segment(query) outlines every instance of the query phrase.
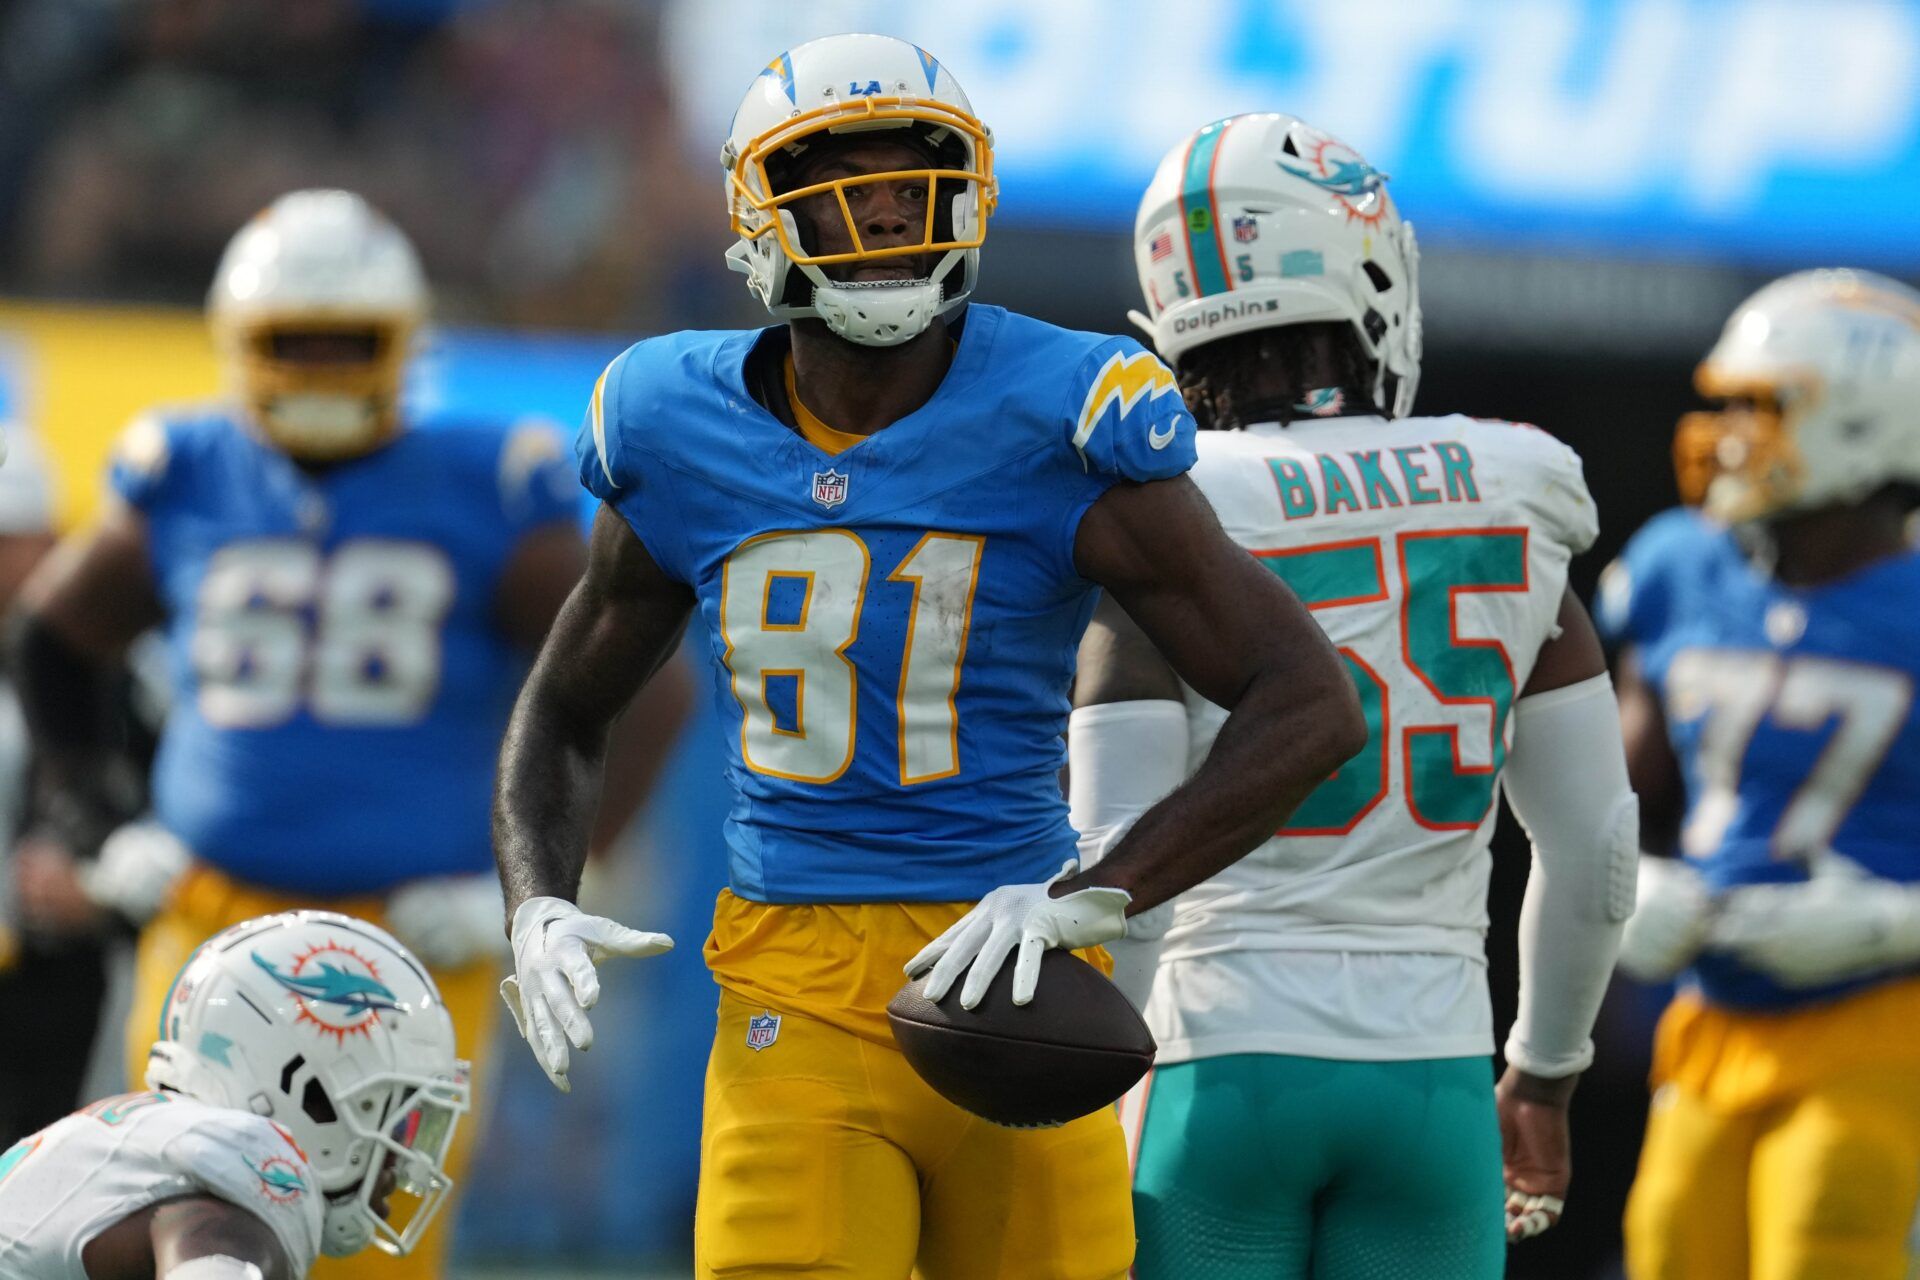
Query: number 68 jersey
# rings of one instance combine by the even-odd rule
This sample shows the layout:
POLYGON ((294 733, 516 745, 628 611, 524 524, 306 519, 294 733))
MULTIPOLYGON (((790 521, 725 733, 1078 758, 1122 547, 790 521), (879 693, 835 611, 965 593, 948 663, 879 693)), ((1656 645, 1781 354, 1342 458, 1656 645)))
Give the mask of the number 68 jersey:
POLYGON ((989 306, 972 304, 943 383, 922 408, 838 453, 824 452, 771 414, 748 392, 748 361, 776 361, 783 330, 673 334, 633 346, 603 373, 578 443, 582 482, 629 523, 662 571, 692 587, 709 636, 717 715, 728 743, 735 802, 727 823, 733 893, 759 903, 954 902, 977 899, 998 885, 1047 879, 1076 848, 1059 785, 1069 681, 1096 590, 1074 567, 1075 532, 1087 508, 1114 483, 1175 477, 1192 465, 1194 425, 1165 366, 1130 340, 1066 331, 989 306))
POLYGON ((116 494, 144 517, 154 585, 164 606, 172 701, 153 774, 155 816, 201 858, 237 880, 291 894, 333 897, 382 892, 407 878, 486 871, 491 865, 488 810, 493 762, 524 664, 497 619, 501 573, 522 537, 537 526, 577 522, 577 491, 561 437, 547 425, 435 422, 413 425, 372 455, 305 470, 218 408, 142 417, 123 436, 109 477, 116 494))
MULTIPOLYGON (((1732 533, 1688 509, 1659 515, 1639 531, 1604 577, 1596 619, 1611 641, 1632 646, 1642 674, 1661 704, 1687 789, 1680 851, 1716 892, 1747 884, 1804 881, 1812 859, 1839 854, 1875 876, 1904 883, 1920 882, 1920 719, 1913 714, 1920 655, 1914 644, 1914 618, 1920 606, 1920 554, 1911 550, 1875 563, 1833 583, 1804 589, 1785 586, 1754 565, 1732 533)), ((1792 991, 1722 953, 1708 951, 1687 975, 1711 1002, 1734 1008, 1776 1009, 1829 1000, 1878 978, 1792 991)))

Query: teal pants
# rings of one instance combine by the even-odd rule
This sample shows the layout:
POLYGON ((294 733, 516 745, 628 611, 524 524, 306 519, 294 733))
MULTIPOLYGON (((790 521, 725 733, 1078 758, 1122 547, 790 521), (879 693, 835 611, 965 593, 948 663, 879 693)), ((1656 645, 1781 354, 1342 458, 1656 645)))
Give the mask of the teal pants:
POLYGON ((1247 1053, 1156 1068, 1148 1095, 1135 1176, 1135 1215, 1139 1244, 1134 1275, 1141 1280, 1487 1280, 1503 1275, 1505 1259, 1502 1164, 1490 1061, 1484 1058, 1357 1062, 1247 1053))

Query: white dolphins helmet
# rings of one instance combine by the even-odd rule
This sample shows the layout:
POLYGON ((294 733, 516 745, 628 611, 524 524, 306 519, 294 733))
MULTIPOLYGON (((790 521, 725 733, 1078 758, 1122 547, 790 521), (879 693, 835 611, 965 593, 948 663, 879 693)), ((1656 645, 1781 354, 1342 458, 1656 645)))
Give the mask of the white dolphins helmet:
POLYGON ((1389 417, 1405 416, 1412 409, 1422 354, 1422 321, 1418 298, 1418 254, 1411 224, 1403 222, 1386 189, 1386 178, 1346 144, 1288 114, 1265 113, 1231 116, 1202 128, 1163 157, 1137 212, 1134 241, 1137 271, 1149 313, 1132 315, 1175 369, 1192 349, 1230 335, 1271 327, 1329 321, 1350 324, 1373 368, 1373 406, 1389 417))
POLYGON ((1673 449, 1681 497, 1727 523, 1860 500, 1890 481, 1920 482, 1920 291, 1864 270, 1819 269, 1794 273, 1766 286, 1734 310, 1718 342, 1696 370, 1696 386, 1706 398, 1735 402, 1724 409, 1688 414, 1679 425, 1673 449))
POLYGON ((922 333, 933 318, 961 306, 976 286, 979 252, 996 199, 990 131, 976 119, 962 87, 931 54, 906 41, 880 35, 846 34, 817 39, 780 54, 758 76, 736 112, 723 151, 731 225, 739 240, 727 253, 730 268, 747 275, 750 288, 779 320, 817 316, 842 338, 867 346, 896 346, 922 333), (910 130, 935 162, 927 168, 853 176, 787 190, 778 171, 805 151, 813 138, 886 130, 910 130), (847 187, 914 178, 928 185, 927 232, 918 244, 866 248, 847 204, 847 187), (850 253, 816 254, 804 243, 790 203, 831 191, 839 202, 856 246, 850 253), (920 254, 940 255, 927 279, 840 282, 829 279, 823 266, 920 254))
POLYGON ((329 1256, 347 1256, 373 1244, 396 1257, 414 1248, 453 1186, 442 1166, 460 1116, 469 1108, 468 1066, 455 1057, 454 1029, 434 983, 418 960, 388 933, 363 921, 331 912, 303 910, 256 918, 228 929, 202 944, 182 968, 162 1007, 158 1041, 151 1049, 145 1082, 204 1102, 264 1116, 286 1129, 306 1156, 327 1199, 322 1246, 329 1256), (391 1165, 397 1190, 385 1219, 373 1208, 382 1172, 391 1165))
POLYGON ((283 195, 240 230, 226 247, 209 294, 209 317, 233 387, 260 431, 279 449, 301 460, 328 462, 363 455, 386 443, 399 428, 398 401, 411 338, 427 311, 428 291, 415 251, 405 235, 357 194, 335 190, 304 190, 283 195), (288 333, 335 335, 350 346, 350 354, 318 362, 281 348, 288 333))

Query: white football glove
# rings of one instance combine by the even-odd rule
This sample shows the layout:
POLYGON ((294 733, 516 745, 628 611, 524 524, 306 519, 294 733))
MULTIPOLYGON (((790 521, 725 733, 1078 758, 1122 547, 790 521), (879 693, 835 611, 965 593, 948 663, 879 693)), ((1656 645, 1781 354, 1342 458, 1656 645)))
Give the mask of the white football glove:
POLYGON ((138 821, 118 827, 102 845, 95 860, 80 870, 82 889, 95 904, 120 915, 135 926, 143 925, 159 912, 175 885, 191 864, 192 854, 184 843, 155 821, 138 821))
POLYGON ((483 961, 503 959, 508 953, 507 941, 500 927, 504 912, 504 900, 497 877, 490 873, 411 880, 390 894, 386 903, 386 919, 391 932, 432 970, 454 970, 483 961))
POLYGON ((1817 860, 1806 882, 1747 886, 1727 893, 1713 922, 1709 942, 1715 949, 1725 950, 1790 987, 1812 987, 1920 960, 1920 886, 1903 885, 1870 874, 1845 857, 1830 852, 1817 860))
POLYGON ((1043 952, 1049 948, 1080 949, 1123 937, 1127 927, 1125 909, 1132 897, 1124 889, 1100 887, 1084 889, 1056 898, 1048 893, 1050 886, 1078 871, 1078 859, 1071 859, 1046 883, 997 887, 956 923, 918 953, 905 967, 911 978, 932 969, 922 990, 927 999, 938 1003, 964 971, 967 976, 961 992, 961 1005, 969 1011, 978 1005, 1009 954, 1018 949, 1013 988, 1013 1003, 1025 1006, 1034 996, 1043 952))
POLYGON ((1714 902, 1698 872, 1677 858, 1642 856, 1639 866, 1635 907, 1623 930, 1617 964, 1622 971, 1643 982, 1661 982, 1670 979, 1688 965, 1706 943, 1714 902))
POLYGON ((633 930, 612 920, 583 913, 573 904, 551 896, 524 900, 513 916, 511 938, 516 974, 502 982, 501 993, 521 1033, 550 1080, 563 1092, 569 1092, 570 1045, 583 1051, 592 1047, 593 1031, 585 1013, 596 1004, 601 991, 594 965, 609 956, 645 957, 664 953, 675 945, 668 935, 633 930))

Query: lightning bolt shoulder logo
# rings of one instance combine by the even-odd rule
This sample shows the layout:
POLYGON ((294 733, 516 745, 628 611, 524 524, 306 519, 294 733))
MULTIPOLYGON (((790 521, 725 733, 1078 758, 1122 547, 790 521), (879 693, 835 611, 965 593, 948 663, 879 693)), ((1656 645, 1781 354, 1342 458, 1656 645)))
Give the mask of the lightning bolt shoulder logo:
MULTIPOLYGON (((1099 370, 1083 403, 1072 442, 1086 464, 1085 446, 1111 406, 1117 406, 1119 418, 1124 419, 1140 401, 1179 391, 1174 376, 1160 360, 1150 352, 1138 351, 1129 356, 1123 352, 1114 353, 1099 370)), ((1149 427, 1148 442, 1153 449, 1164 449, 1175 435, 1175 426, 1149 427)))
POLYGON ((294 996, 299 1020, 342 1042, 349 1035, 369 1036, 383 1012, 404 1012, 394 992, 381 983, 376 965, 349 947, 328 941, 294 957, 289 970, 283 972, 256 951, 253 956, 256 965, 294 996))

